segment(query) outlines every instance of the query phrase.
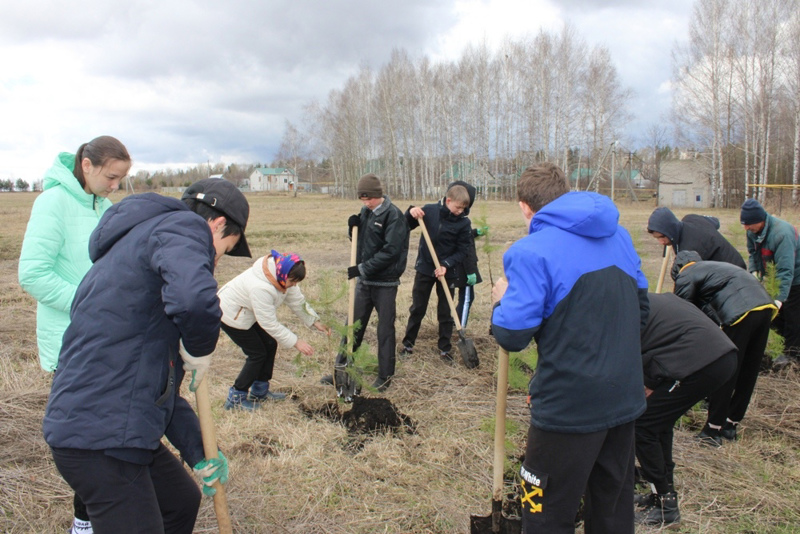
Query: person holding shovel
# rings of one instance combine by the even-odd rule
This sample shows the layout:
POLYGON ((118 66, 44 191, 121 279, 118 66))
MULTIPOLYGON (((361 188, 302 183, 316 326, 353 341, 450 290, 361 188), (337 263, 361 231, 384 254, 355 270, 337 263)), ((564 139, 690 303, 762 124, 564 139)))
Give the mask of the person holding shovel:
POLYGON ((59 472, 85 503, 96 534, 132 534, 156 532, 191 534, 200 505, 200 492, 192 477, 162 441, 165 436, 203 481, 205 495, 214 493, 213 483, 227 481, 227 462, 221 452, 219 458, 205 459, 199 419, 179 390, 185 373, 191 377, 190 391, 195 391, 202 381, 218 338, 221 318, 214 267, 223 254, 251 256, 244 234, 249 214, 247 199, 232 183, 217 179, 202 179, 186 189, 181 200, 150 193, 129 196, 107 210, 89 240, 89 254, 94 263, 78 287, 72 308, 43 422, 43 433, 59 472))
MULTIPOLYGON (((103 214, 112 205, 107 197, 117 189, 130 170, 131 158, 125 146, 113 136, 100 136, 80 146, 75 154, 65 152, 58 155, 43 179, 43 193, 36 198, 22 244, 18 274, 21 287, 37 300, 37 341, 40 365, 48 373, 55 371, 64 333, 70 321, 69 312, 78 284, 91 266, 88 247, 89 238, 103 214)), ((72 534, 93 534, 86 508, 78 496, 74 494, 72 534)))
POLYGON ((657 207, 648 219, 647 230, 662 246, 671 246, 675 255, 684 250, 693 250, 698 253, 703 260, 727 262, 745 270, 746 266, 743 257, 719 231, 720 222, 716 217, 689 214, 679 220, 668 207, 657 207))
MULTIPOLYGON (((409 229, 402 212, 384 195, 380 180, 375 174, 367 174, 358 179, 357 194, 363 205, 359 214, 351 215, 348 220, 348 228, 351 234, 354 227, 358 226, 356 264, 347 268, 348 279, 358 278, 354 306, 354 317, 360 327, 354 334, 353 353, 359 348, 373 309, 377 311, 378 317, 377 337, 378 341, 378 375, 371 386, 383 393, 390 385, 395 372, 396 360, 395 348, 396 344, 395 326, 397 289, 400 283, 400 277, 406 269, 409 239, 409 229)), ((324 376, 322 383, 333 384, 333 376, 324 376)))
POLYGON ((591 192, 570 192, 564 172, 552 162, 527 167, 518 181, 519 203, 529 234, 512 245, 503 256, 505 277, 497 281, 491 293, 494 304, 491 329, 498 344, 508 351, 523 351, 534 338, 537 344, 538 360, 535 374, 529 385, 531 419, 524 461, 520 470, 522 497, 522 519, 524 532, 573 533, 575 517, 583 495, 586 532, 597 534, 634 534, 634 421, 645 411, 640 336, 648 316, 647 281, 640 268, 641 263, 628 233, 619 223, 619 213, 610 198, 591 192))
POLYGON ((452 297, 459 265, 466 259, 471 239, 471 222, 464 214, 470 203, 470 197, 467 189, 461 185, 454 185, 447 190, 445 198, 439 203, 427 204, 422 207, 412 206, 407 210, 405 216, 411 230, 418 227, 422 221, 429 233, 440 265, 437 269, 431 253, 423 236, 420 237, 419 249, 415 266, 416 271, 412 293, 412 302, 409 312, 409 318, 402 344, 401 355, 408 355, 412 353, 421 325, 426 313, 431 292, 435 286, 438 300, 437 315, 439 326, 438 346, 440 357, 447 362, 453 361, 451 339, 454 322, 443 285, 437 281, 443 276, 452 297))
POLYGON ((298 285, 306 276, 306 265, 299 255, 292 253, 282 254, 272 249, 270 255, 259 258, 251 267, 223 286, 218 292, 222 314, 222 329, 245 353, 246 361, 228 394, 224 407, 228 409, 239 408, 252 411, 259 407, 259 403, 268 400, 283 400, 287 395, 269 390, 278 344, 287 349, 293 347, 306 356, 314 355, 313 347, 301 339, 278 320, 277 308, 284 303, 309 327, 313 325, 319 331, 330 335, 330 330, 321 323, 317 314, 306 301, 298 285))

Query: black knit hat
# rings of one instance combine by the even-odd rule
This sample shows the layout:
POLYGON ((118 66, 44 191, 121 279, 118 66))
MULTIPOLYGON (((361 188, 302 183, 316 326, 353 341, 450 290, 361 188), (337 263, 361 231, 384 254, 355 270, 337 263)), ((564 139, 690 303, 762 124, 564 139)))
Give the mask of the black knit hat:
POLYGON ((197 181, 188 187, 182 195, 182 200, 193 199, 204 203, 216 209, 241 227, 242 231, 240 238, 236 246, 228 255, 237 256, 252 257, 244 233, 249 217, 249 204, 242 192, 232 183, 226 180, 217 178, 209 178, 197 181))
POLYGON ((740 220, 742 225, 750 225, 759 223, 765 221, 767 217, 767 212, 755 198, 748 198, 743 204, 741 208, 740 220))
POLYGON ((383 192, 381 183, 378 177, 374 174, 366 174, 359 179, 357 186, 357 195, 359 199, 378 198, 383 198, 383 192))

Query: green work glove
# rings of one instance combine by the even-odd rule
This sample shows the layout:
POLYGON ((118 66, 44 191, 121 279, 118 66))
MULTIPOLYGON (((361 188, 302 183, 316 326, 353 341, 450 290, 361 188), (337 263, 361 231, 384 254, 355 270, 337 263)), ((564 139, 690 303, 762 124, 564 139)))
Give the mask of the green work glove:
POLYGON ((487 224, 486 226, 480 227, 476 229, 477 234, 478 236, 482 236, 487 234, 489 230, 489 226, 487 224))
POLYGON ((466 283, 471 286, 476 284, 477 280, 476 273, 471 273, 473 274, 468 274, 466 278, 466 283))
POLYGON ((204 459, 194 466, 193 472, 202 479, 203 483, 202 492, 208 496, 212 496, 217 492, 213 485, 218 479, 221 484, 227 483, 228 479, 228 461, 221 451, 218 451, 218 458, 204 459))
POLYGON ((195 392, 202 381, 210 366, 211 360, 211 355, 199 357, 195 357, 189 354, 186 350, 181 339, 179 345, 179 353, 183 361, 183 367, 185 372, 191 372, 191 382, 189 388, 191 392, 195 392))

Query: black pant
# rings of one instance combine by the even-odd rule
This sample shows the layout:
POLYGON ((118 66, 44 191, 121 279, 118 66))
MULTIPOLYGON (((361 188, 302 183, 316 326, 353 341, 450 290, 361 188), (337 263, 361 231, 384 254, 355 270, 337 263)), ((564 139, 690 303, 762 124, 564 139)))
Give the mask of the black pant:
MULTIPOLYGON (((409 318, 402 344, 407 347, 413 347, 419 332, 421 325, 426 313, 432 289, 435 285, 438 302, 437 307, 437 316, 439 327, 438 347, 440 351, 449 353, 452 348, 451 339, 454 323, 448 301, 441 283, 434 277, 416 272, 412 293, 412 304, 409 310, 409 318)), ((451 297, 454 289, 448 287, 451 297)))
POLYGON ((737 347, 737 373, 708 398, 709 404, 708 423, 719 426, 724 424, 727 418, 738 423, 743 419, 748 407, 757 379, 762 358, 767 344, 771 322, 772 310, 765 309, 748 313, 746 317, 734 325, 722 328, 726 334, 737 347))
POLYGON ((784 339, 784 354, 787 356, 796 360, 800 359, 800 285, 796 285, 791 287, 788 297, 783 303, 779 312, 772 324, 775 329, 784 339))
POLYGON ((162 443, 154 453, 152 464, 140 465, 123 461, 107 455, 103 451, 57 448, 51 449, 56 466, 63 477, 85 503, 95 534, 192 534, 201 499, 201 493, 197 484, 181 463, 162 443))
POLYGON ((525 457, 521 471, 523 532, 530 534, 546 533, 550 534, 575 533, 574 521, 583 495, 586 534, 634 534, 633 496, 634 468, 634 421, 610 429, 586 434, 575 434, 548 432, 530 426, 525 457))
POLYGON ((272 378, 274 363, 278 345, 276 340, 271 337, 257 322, 248 330, 237 329, 222 323, 221 327, 235 344, 241 348, 246 356, 246 361, 234 383, 234 388, 241 391, 248 391, 252 385, 254 381, 268 381, 272 378))
POLYGON ((661 494, 673 491, 673 473, 675 465, 672 458, 673 430, 675 422, 688 410, 698 402, 711 394, 724 384, 735 374, 737 365, 737 352, 733 350, 700 370, 680 380, 678 384, 672 380, 662 382, 647 398, 647 410, 635 422, 635 433, 636 455, 639 461, 642 477, 655 485, 657 493, 661 494))
POLYGON ((474 286, 470 285, 466 285, 458 288, 458 299, 456 309, 459 319, 461 323, 462 329, 466 329, 469 315, 475 296, 474 286))
POLYGON ((379 286, 363 284, 360 279, 357 284, 354 308, 354 316, 356 321, 360 321, 360 327, 354 334, 354 352, 360 347, 373 309, 377 310, 378 318, 377 330, 379 377, 384 380, 394 375, 396 359, 395 350, 396 340, 395 327, 397 286, 379 286))

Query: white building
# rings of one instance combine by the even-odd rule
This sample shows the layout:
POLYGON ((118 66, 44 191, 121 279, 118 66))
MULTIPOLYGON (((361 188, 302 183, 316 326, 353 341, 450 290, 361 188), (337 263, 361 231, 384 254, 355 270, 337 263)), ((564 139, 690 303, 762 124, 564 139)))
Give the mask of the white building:
POLYGON ((288 168, 278 168, 256 167, 249 177, 249 189, 254 192, 258 191, 281 192, 293 191, 296 183, 296 179, 293 170, 288 168))

